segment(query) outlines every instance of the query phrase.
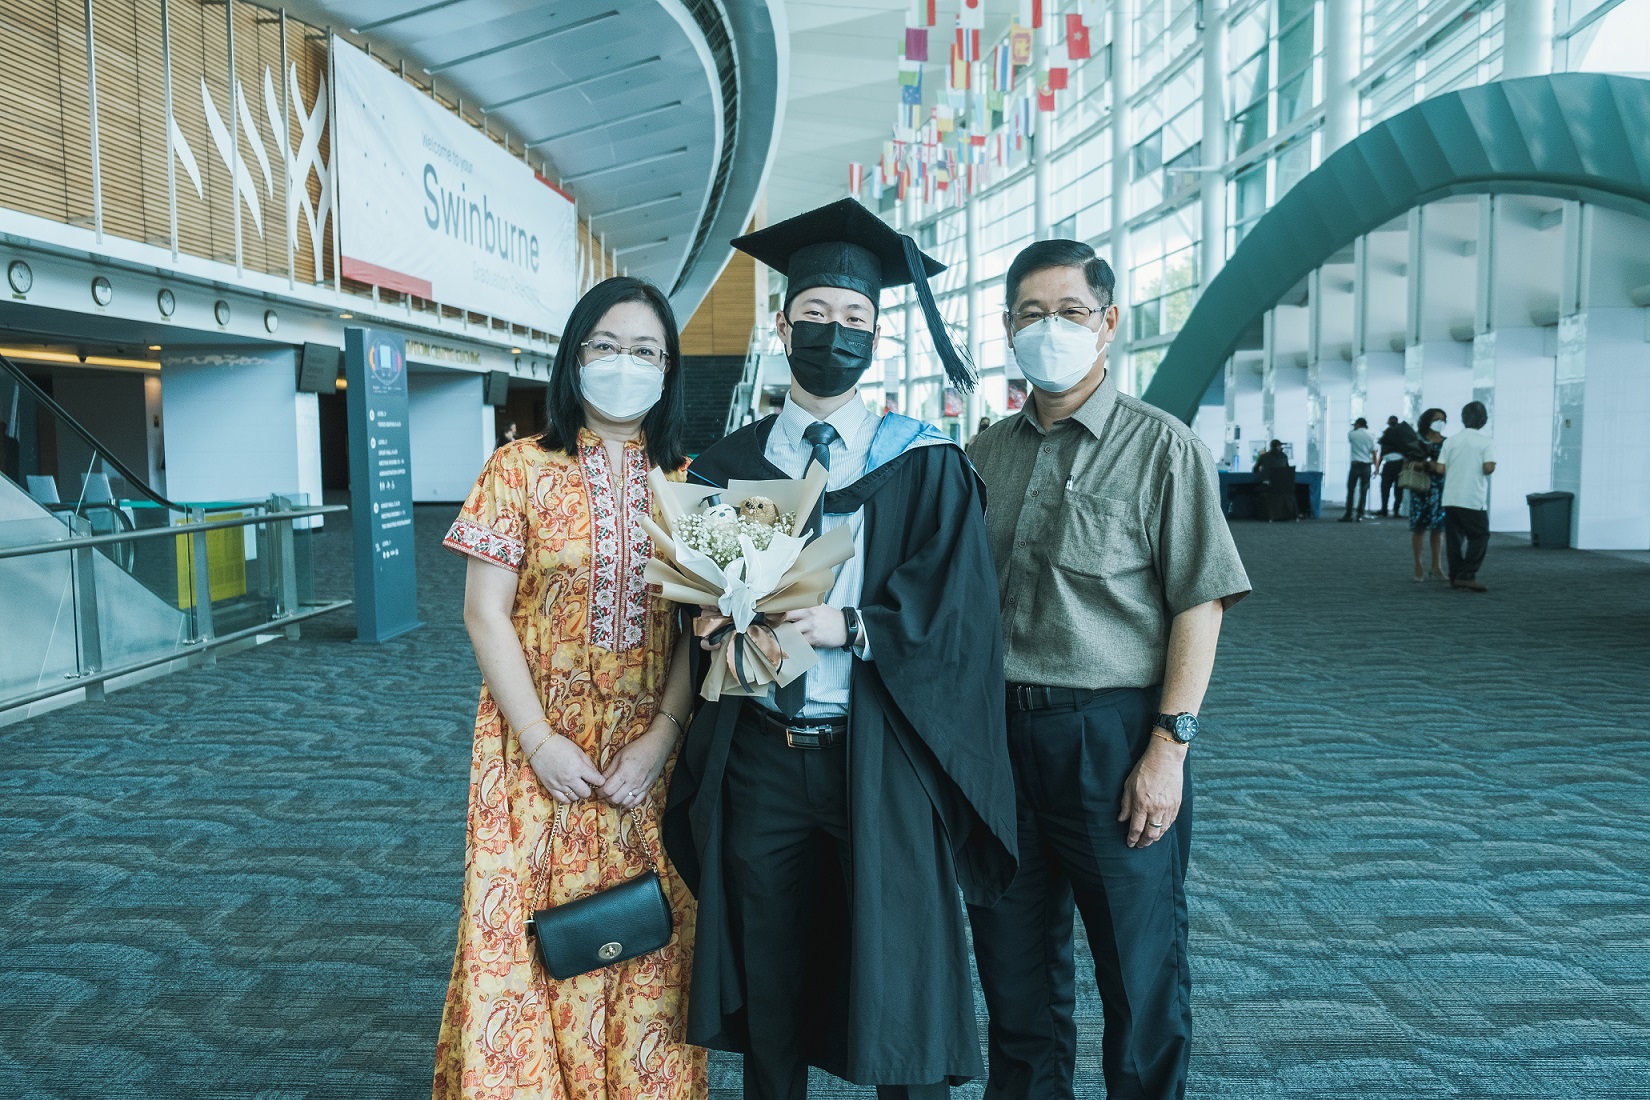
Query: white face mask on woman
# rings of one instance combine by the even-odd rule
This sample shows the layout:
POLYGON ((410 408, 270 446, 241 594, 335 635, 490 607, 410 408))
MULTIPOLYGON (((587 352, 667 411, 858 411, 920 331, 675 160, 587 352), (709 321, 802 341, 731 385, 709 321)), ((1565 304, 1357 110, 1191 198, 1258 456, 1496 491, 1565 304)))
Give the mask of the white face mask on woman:
POLYGON ((1049 315, 1015 333, 1012 348, 1015 360, 1028 381, 1038 389, 1051 394, 1063 393, 1078 384, 1086 376, 1098 357, 1102 346, 1100 333, 1054 314, 1049 315))
POLYGON ((629 354, 621 354, 587 364, 581 368, 580 383, 582 396, 595 410, 615 423, 624 423, 640 419, 661 399, 665 376, 662 370, 629 354))

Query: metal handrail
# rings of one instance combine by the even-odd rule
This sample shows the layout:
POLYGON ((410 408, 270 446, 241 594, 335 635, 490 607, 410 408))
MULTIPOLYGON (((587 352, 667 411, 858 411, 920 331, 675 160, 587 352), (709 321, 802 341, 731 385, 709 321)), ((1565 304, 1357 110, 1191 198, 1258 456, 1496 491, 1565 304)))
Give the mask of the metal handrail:
MULTIPOLYGON (((221 529, 268 523, 282 523, 303 518, 348 512, 348 505, 331 505, 286 511, 268 512, 255 516, 154 528, 96 536, 72 537, 67 539, 0 548, 0 559, 79 549, 152 538, 177 537, 221 529)), ((262 506, 260 502, 249 502, 248 507, 262 506)))

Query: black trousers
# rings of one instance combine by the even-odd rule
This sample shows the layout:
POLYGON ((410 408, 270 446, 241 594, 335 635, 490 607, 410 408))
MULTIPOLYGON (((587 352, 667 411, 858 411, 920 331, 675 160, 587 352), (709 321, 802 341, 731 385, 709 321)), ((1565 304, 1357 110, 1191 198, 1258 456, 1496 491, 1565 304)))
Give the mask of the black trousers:
POLYGON ((1350 518, 1354 513, 1354 489, 1357 491, 1356 515, 1362 517, 1366 510, 1372 474, 1372 464, 1368 462, 1351 462, 1347 484, 1346 510, 1345 515, 1350 518))
MULTIPOLYGON (((836 851, 835 864, 846 877, 849 854, 847 803, 847 748, 793 749, 782 739, 742 719, 735 732, 726 767, 726 877, 733 935, 744 960, 750 1051, 743 1060, 745 1100, 805 1100, 809 1076, 803 1039, 807 1006, 801 1002, 807 967, 806 938, 813 876, 821 871, 821 855, 836 851)), ((942 1100, 950 1094, 944 1082, 930 1085, 880 1085, 876 1094, 886 1100, 942 1100)))
POLYGON ((1007 894, 992 909, 969 908, 977 960, 990 1018, 988 1100, 1070 1100, 1074 1097, 1075 1019, 1074 909, 1082 914, 1103 1008, 1102 1065, 1108 1100, 1177 1100, 1185 1094, 1191 1037, 1190 978, 1187 954, 1188 918, 1184 887, 1192 823, 1192 787, 1188 766, 1180 815, 1161 840, 1141 850, 1126 847, 1126 823, 1117 821, 1124 781, 1148 746, 1157 703, 1156 691, 1125 689, 1104 693, 1083 707, 1009 713, 1010 752, 1018 796, 1019 871, 1007 894))
POLYGON ((1451 581, 1475 579, 1485 557, 1489 540, 1489 523, 1487 511, 1450 506, 1445 508, 1445 543, 1449 577, 1451 581))
POLYGON ((1394 515, 1401 509, 1403 489, 1396 484, 1403 465, 1402 461, 1390 461, 1382 465, 1380 472, 1380 509, 1383 513, 1388 511, 1388 497, 1391 496, 1391 511, 1394 515))

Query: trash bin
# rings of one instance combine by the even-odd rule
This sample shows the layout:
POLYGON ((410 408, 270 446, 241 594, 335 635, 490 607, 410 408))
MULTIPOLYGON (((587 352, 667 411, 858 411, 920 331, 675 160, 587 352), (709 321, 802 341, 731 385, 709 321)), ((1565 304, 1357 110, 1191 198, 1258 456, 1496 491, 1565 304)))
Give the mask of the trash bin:
POLYGON ((1570 548, 1571 523, 1574 493, 1560 491, 1528 494, 1526 498, 1530 510, 1532 546, 1539 548, 1570 548))

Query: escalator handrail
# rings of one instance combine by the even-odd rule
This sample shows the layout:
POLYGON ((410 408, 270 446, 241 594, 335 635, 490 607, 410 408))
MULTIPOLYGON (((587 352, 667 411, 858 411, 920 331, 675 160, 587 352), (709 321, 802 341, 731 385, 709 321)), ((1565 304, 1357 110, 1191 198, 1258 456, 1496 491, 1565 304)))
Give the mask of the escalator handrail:
POLYGON ((10 374, 24 390, 56 416, 82 439, 132 487, 157 504, 175 511, 187 513, 188 509, 173 502, 158 493, 99 441, 48 393, 32 380, 9 358, 0 353, 0 367, 10 374))

